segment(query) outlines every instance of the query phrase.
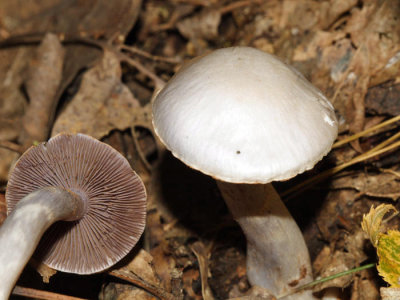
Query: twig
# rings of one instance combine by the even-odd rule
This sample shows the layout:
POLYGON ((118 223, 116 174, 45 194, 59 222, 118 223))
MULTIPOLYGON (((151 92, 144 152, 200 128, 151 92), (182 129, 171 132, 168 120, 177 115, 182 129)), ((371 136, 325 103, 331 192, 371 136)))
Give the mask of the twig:
POLYGON ((153 55, 134 46, 120 45, 119 47, 120 49, 128 51, 132 53, 137 54, 149 59, 156 61, 160 61, 169 63, 173 64, 177 64, 181 62, 181 58, 180 60, 179 57, 172 58, 168 57, 163 57, 155 55, 153 55))
POLYGON ((109 275, 122 279, 135 285, 142 288, 143 289, 156 296, 162 300, 175 300, 174 296, 163 289, 159 287, 153 285, 143 280, 134 274, 130 272, 119 270, 113 270, 108 272, 109 275))
POLYGON ((8 149, 8 150, 22 154, 23 152, 23 147, 15 143, 8 141, 0 141, 0 148, 8 149))
POLYGON ((52 292, 45 291, 33 289, 34 288, 28 288, 19 286, 15 286, 15 287, 12 293, 14 295, 22 296, 36 299, 51 300, 86 300, 83 298, 79 298, 65 295, 52 292))
POLYGON ((219 11, 221 14, 225 14, 230 12, 236 9, 240 8, 254 4, 261 4, 262 2, 262 0, 240 0, 242 1, 237 1, 229 4, 219 9, 219 11))

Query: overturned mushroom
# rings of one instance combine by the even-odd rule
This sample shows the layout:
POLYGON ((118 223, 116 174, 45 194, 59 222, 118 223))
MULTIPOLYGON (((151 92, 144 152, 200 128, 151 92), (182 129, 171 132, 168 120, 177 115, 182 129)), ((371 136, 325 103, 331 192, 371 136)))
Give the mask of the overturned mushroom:
POLYGON ((39 260, 57 270, 80 274, 89 274, 99 272, 110 267, 126 255, 138 241, 144 229, 146 209, 146 194, 144 186, 140 178, 131 168, 127 160, 110 146, 83 134, 60 134, 47 142, 31 148, 23 154, 14 167, 7 186, 6 197, 9 215, 0 228, 0 299, 7 299, 22 270, 34 251, 34 256, 39 260))
MULTIPOLYGON (((278 180, 285 180, 313 167, 322 157, 328 153, 337 134, 337 123, 333 107, 326 98, 299 73, 273 56, 252 48, 244 47, 234 47, 217 50, 206 56, 195 59, 179 71, 159 93, 153 101, 153 122, 157 135, 174 155, 189 166, 217 179, 220 190, 231 212, 240 225, 247 239, 247 272, 250 283, 269 289, 277 296, 286 294, 297 287, 312 280, 312 273, 308 250, 300 230, 270 182, 278 180)), ((284 299, 313 299, 311 291, 305 291, 284 299)))

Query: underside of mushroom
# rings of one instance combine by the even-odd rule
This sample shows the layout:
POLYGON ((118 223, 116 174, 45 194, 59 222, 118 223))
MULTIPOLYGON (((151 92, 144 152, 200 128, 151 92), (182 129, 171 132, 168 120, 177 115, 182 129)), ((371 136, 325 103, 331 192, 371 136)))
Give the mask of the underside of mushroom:
MULTIPOLYGON (((298 287, 312 281, 312 272, 309 253, 302 234, 295 221, 271 184, 236 184, 218 181, 218 186, 225 201, 234 218, 240 225, 246 237, 247 243, 247 276, 251 285, 256 285, 266 288, 278 297, 288 294, 298 287)), ((287 300, 306 300, 315 299, 309 289, 283 298, 287 300)))

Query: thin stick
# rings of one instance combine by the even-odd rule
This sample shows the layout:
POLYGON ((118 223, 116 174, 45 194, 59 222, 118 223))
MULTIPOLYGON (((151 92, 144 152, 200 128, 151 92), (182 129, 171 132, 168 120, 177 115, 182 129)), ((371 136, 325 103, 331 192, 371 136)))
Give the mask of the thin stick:
POLYGON ((360 271, 371 268, 375 267, 375 263, 372 263, 349 270, 345 271, 326 277, 316 280, 307 284, 301 286, 297 288, 289 294, 286 294, 277 298, 280 299, 286 297, 290 295, 298 292, 304 289, 306 289, 314 286, 321 283, 335 279, 344 276, 360 271))
POLYGON ((156 61, 160 61, 169 63, 173 64, 177 64, 181 62, 181 61, 182 60, 177 57, 164 57, 151 54, 138 48, 133 46, 121 45, 120 44, 119 49, 128 51, 134 54, 137 54, 149 59, 156 61))
POLYGON ((142 288, 143 289, 155 296, 156 296, 162 300, 173 300, 174 296, 163 289, 153 285, 145 281, 137 276, 131 272, 126 271, 122 270, 113 270, 108 272, 109 275, 122 279, 135 285, 142 288))
POLYGON ((241 0, 229 4, 223 7, 219 10, 221 14, 225 14, 230 12, 236 9, 251 5, 256 4, 260 4, 263 2, 260 0, 241 0))
POLYGON ((8 149, 8 150, 22 154, 24 152, 21 146, 15 143, 8 141, 0 141, 0 148, 8 149))
MULTIPOLYGON (((375 152, 376 148, 371 149, 371 150, 356 157, 347 162, 337 166, 331 169, 329 169, 296 185, 282 193, 281 194, 282 197, 286 197, 287 200, 298 194, 305 189, 311 185, 321 181, 339 172, 347 167, 366 160, 394 149, 400 146, 400 141, 397 142, 391 145, 376 151, 375 152)), ((379 147, 379 145, 375 147, 379 147)))
POLYGON ((19 286, 15 286, 14 290, 13 290, 12 294, 15 295, 33 298, 37 299, 50 300, 85 300, 87 299, 69 296, 52 292, 46 291, 38 290, 31 288, 23 287, 19 286))
POLYGON ((400 115, 395 117, 394 117, 384 122, 378 124, 372 127, 353 135, 352 135, 337 142, 332 146, 332 149, 337 148, 345 144, 357 139, 383 127, 384 127, 398 121, 400 121, 400 115))

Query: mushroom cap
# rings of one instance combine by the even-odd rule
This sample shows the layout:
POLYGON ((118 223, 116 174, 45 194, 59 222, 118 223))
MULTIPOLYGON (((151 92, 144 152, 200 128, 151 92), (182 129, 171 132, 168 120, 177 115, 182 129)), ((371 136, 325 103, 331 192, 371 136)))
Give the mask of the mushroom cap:
POLYGON ((297 71, 274 56, 253 48, 245 47, 231 47, 217 50, 205 56, 195 59, 178 71, 153 100, 153 124, 160 139, 173 154, 187 165, 219 180, 235 183, 266 183, 276 180, 285 180, 313 167, 322 157, 328 153, 337 135, 337 122, 332 105, 322 93, 312 85, 297 71))
POLYGON ((110 146, 86 135, 80 134, 61 134, 51 138, 48 142, 32 147, 22 155, 16 164, 9 179, 6 192, 6 198, 9 213, 13 210, 19 200, 34 191, 44 187, 53 186, 68 189, 80 195, 86 202, 86 213, 80 220, 68 222, 62 221, 54 223, 44 234, 34 255, 38 259, 50 267, 61 271, 82 274, 89 274, 101 271, 113 265, 127 254, 138 241, 144 229, 146 210, 146 193, 145 188, 139 176, 133 171, 128 162, 122 155, 110 146))

